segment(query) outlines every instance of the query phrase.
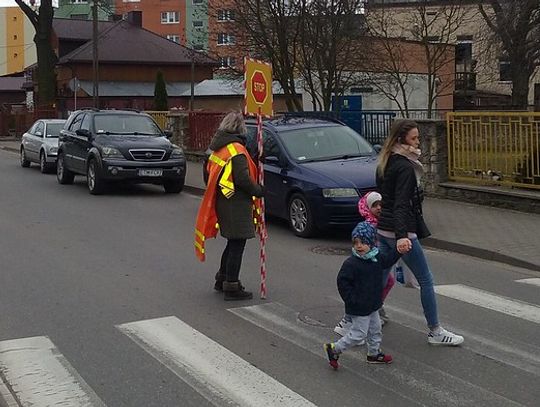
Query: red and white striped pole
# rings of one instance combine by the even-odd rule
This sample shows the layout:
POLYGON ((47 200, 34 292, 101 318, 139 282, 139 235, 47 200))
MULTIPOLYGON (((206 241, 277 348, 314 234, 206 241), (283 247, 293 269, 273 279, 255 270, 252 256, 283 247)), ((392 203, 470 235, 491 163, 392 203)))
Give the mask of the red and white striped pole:
MULTIPOLYGON (((261 207, 260 219, 261 223, 259 226, 260 250, 260 269, 261 273, 260 296, 261 299, 266 299, 267 290, 266 283, 266 262, 265 245, 267 234, 265 219, 265 208, 264 197, 260 197, 261 207)), ((258 156, 258 183, 264 187, 264 175, 263 152, 263 140, 262 117, 261 108, 259 108, 257 116, 257 134, 258 156)))

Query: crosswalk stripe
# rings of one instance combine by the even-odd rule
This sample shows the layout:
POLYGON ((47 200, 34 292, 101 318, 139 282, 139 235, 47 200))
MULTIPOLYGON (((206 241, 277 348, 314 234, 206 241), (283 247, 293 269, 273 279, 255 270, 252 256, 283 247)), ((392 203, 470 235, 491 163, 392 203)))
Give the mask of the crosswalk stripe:
POLYGON ((453 285, 439 285, 435 286, 435 293, 448 297, 481 307, 496 311, 532 322, 536 323, 540 323, 540 307, 524 302, 495 294, 479 289, 459 284, 453 285))
POLYGON ((273 406, 288 407, 316 406, 315 405, 230 351, 177 318, 170 316, 161 318, 133 322, 119 325, 119 329, 147 352, 177 375, 215 406, 227 405, 267 407, 273 406))
MULTIPOLYGON (((405 400, 411 404, 426 405, 462 406, 471 405, 483 405, 507 407, 512 406, 520 406, 520 404, 445 372, 403 354, 399 355, 399 366, 389 365, 381 369, 368 369, 365 364, 365 354, 360 352, 348 352, 346 356, 351 366, 342 365, 341 370, 345 370, 360 377, 372 384, 372 392, 391 393, 396 399, 405 400), (413 380, 409 372, 415 372, 413 380), (355 363, 351 363, 351 358, 355 363), (444 382, 444 386, 439 385, 444 382)), ((311 353, 323 358, 322 344, 331 338, 330 330, 322 330, 318 328, 309 328, 298 321, 297 312, 279 303, 269 303, 260 305, 228 309, 232 313, 257 326, 311 353)), ((363 405, 362 400, 358 400, 357 405, 363 405)))
POLYGON ((17 405, 38 407, 53 406, 88 407, 104 407, 105 405, 63 356, 49 338, 43 336, 9 340, 0 342, 0 369, 19 401, 17 405))
POLYGON ((538 286, 540 286, 540 278, 525 278, 527 279, 523 279, 515 280, 516 282, 526 284, 538 286))

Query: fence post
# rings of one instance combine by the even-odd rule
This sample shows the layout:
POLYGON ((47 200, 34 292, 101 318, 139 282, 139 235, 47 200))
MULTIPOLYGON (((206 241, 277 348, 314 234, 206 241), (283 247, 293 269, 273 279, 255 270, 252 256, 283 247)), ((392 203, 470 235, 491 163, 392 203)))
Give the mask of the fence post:
POLYGON ((180 112, 171 111, 167 116, 168 126, 173 134, 172 141, 183 149, 186 149, 187 144, 187 134, 189 130, 188 112, 178 111, 180 112))

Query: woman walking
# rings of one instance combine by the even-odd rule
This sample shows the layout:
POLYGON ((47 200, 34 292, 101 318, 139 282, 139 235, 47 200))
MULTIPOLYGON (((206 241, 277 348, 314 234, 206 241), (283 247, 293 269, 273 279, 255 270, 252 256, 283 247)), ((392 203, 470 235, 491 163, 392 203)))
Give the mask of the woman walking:
POLYGON ((240 284, 239 276, 246 240, 255 237, 255 226, 254 219, 258 217, 257 198, 263 196, 263 187, 257 183, 257 169, 245 147, 247 130, 241 113, 231 112, 225 116, 211 142, 209 147, 212 151, 207 164, 209 176, 207 187, 198 213, 195 234, 195 244, 196 254, 202 262, 205 258, 205 240, 217 236, 217 229, 228 241, 222 254, 220 268, 216 275, 214 289, 224 292, 224 300, 240 300, 251 299, 253 295, 240 284))
MULTIPOLYGON (((464 338, 445 329, 439 324, 433 277, 419 239, 430 235, 422 216, 422 204, 423 196, 420 184, 420 180, 423 174, 423 167, 419 160, 421 153, 418 126, 416 122, 409 120, 396 120, 393 125, 390 134, 385 143, 379 157, 379 164, 377 170, 377 182, 382 198, 382 209, 378 224, 379 246, 381 252, 403 251, 412 242, 412 249, 401 257, 414 274, 420 286, 420 293, 422 306, 429 330, 427 339, 429 344, 438 345, 457 346, 464 342, 464 338)), ((384 283, 386 283, 390 269, 384 272, 384 283)))

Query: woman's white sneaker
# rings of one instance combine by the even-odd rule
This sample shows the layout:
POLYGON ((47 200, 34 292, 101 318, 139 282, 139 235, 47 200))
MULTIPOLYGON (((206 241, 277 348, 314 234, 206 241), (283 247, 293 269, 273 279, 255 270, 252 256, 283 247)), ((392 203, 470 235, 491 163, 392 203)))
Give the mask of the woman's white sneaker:
POLYGON ((463 336, 457 335, 443 328, 439 328, 438 332, 428 332, 428 343, 433 345, 454 346, 458 346, 464 342, 463 336))

